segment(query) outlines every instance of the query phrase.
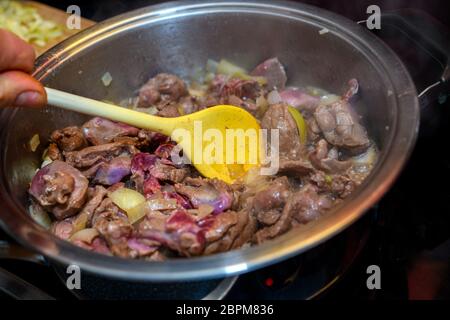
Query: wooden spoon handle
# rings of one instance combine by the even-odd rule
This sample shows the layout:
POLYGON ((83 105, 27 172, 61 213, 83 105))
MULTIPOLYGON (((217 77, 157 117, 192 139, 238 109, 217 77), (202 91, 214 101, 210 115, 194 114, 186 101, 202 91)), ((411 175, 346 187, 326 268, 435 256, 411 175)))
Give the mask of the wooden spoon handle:
POLYGON ((117 106, 103 102, 87 98, 50 88, 45 88, 47 94, 48 104, 57 107, 85 114, 103 117, 111 120, 125 123, 136 127, 159 132, 166 135, 170 136, 174 127, 173 119, 167 118, 159 117, 117 106))

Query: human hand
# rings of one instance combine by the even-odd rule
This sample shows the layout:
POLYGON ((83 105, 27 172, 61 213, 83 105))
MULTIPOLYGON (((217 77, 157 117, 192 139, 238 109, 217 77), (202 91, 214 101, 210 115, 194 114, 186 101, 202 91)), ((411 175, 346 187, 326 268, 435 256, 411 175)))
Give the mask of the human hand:
POLYGON ((13 106, 22 107, 40 107, 46 104, 46 94, 42 84, 28 74, 33 70, 35 55, 33 47, 22 40, 13 34, 0 28, 0 108, 13 106))

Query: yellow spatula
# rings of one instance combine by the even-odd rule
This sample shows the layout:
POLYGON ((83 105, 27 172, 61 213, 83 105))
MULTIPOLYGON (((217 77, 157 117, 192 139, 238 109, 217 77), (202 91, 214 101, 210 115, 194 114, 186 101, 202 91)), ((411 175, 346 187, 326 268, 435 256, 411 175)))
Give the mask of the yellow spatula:
POLYGON ((258 121, 248 112, 238 107, 227 105, 220 105, 202 110, 194 113, 174 118, 165 118, 151 115, 53 89, 46 88, 49 105, 86 114, 103 117, 111 120, 125 123, 140 128, 158 132, 169 136, 181 146, 183 153, 203 176, 210 178, 217 178, 231 184, 236 179, 243 176, 251 167, 258 166, 260 162, 261 139, 259 134, 260 128, 258 121))

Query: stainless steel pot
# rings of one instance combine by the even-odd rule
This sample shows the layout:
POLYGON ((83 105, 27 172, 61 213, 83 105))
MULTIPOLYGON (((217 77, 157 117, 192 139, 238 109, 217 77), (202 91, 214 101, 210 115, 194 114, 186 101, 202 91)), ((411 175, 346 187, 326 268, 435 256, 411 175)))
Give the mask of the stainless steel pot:
POLYGON ((317 221, 298 228, 274 240, 261 245, 211 256, 162 262, 149 262, 128 260, 91 253, 56 238, 31 220, 27 212, 28 197, 27 192, 28 184, 39 165, 43 143, 35 153, 28 150, 25 145, 36 132, 44 142, 54 129, 84 122, 85 116, 51 108, 40 110, 6 110, 1 113, 1 149, 0 217, 2 226, 22 244, 45 255, 48 259, 64 264, 76 264, 82 269, 102 276, 141 281, 177 281, 219 278, 239 274, 277 262, 310 249, 339 233, 360 218, 386 192, 397 176, 412 150, 417 135, 419 120, 419 105, 415 88, 407 71, 395 54, 363 27, 340 16, 314 7, 286 2, 187 2, 183 1, 145 8, 103 22, 75 36, 55 47, 38 59, 34 75, 47 86, 98 99, 104 99, 117 102, 132 95, 149 76, 162 71, 175 73, 187 77, 199 66, 203 66, 208 58, 218 59, 223 57, 249 68, 268 57, 278 56, 287 68, 290 83, 311 85, 324 88, 332 92, 342 92, 349 78, 358 78, 362 92, 354 106, 380 149, 379 161, 367 181, 344 203, 333 212, 317 221), (102 86, 101 77, 107 71, 113 76, 112 84, 108 87, 102 86))

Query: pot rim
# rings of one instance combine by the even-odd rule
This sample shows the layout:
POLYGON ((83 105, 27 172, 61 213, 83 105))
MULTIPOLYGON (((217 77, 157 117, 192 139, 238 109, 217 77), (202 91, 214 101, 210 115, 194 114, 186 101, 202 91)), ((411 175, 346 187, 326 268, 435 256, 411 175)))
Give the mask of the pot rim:
MULTIPOLYGON (((412 151, 418 133, 420 113, 416 89, 410 76, 400 59, 380 40, 355 22, 333 13, 308 5, 283 1, 244 1, 240 2, 220 1, 211 2, 179 1, 141 8, 104 21, 87 29, 55 46, 37 59, 34 76, 40 80, 44 79, 51 70, 86 48, 95 43, 129 28, 190 15, 209 14, 220 12, 229 12, 256 13, 264 15, 274 15, 315 24, 319 30, 325 28, 345 41, 349 41, 362 52, 385 79, 392 103, 396 108, 389 141, 386 145, 386 151, 362 186, 330 214, 316 221, 297 228, 295 232, 290 232, 260 245, 208 256, 185 259, 177 259, 160 262, 152 262, 112 257, 90 252, 57 238, 33 222, 24 214, 26 210, 9 195, 2 173, 6 168, 2 163, 0 190, 4 208, 0 213, 0 225, 23 245, 44 254, 50 259, 67 265, 76 264, 84 271, 109 277, 133 280, 158 281, 202 280, 236 275, 278 262, 306 251, 329 239, 342 231, 358 219, 382 197, 396 179, 412 151)), ((8 134, 9 118, 14 115, 15 110, 5 110, 0 116, 6 125, 1 134, 0 145, 5 146, 8 134)), ((3 146, 2 153, 7 149, 3 146)))

